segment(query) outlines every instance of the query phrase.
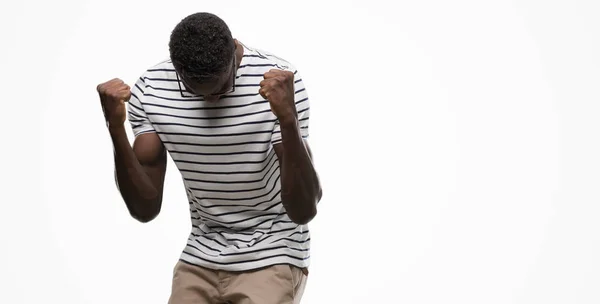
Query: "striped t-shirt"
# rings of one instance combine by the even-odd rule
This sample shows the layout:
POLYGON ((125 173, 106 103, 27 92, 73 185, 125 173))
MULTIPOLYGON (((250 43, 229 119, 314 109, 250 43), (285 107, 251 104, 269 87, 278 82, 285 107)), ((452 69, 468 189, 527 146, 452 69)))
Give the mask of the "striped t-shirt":
POLYGON ((210 103, 186 90, 185 86, 179 82, 171 60, 166 60, 150 68, 140 77, 132 88, 132 96, 128 104, 129 121, 136 136, 149 132, 156 132, 182 175, 189 202, 192 228, 186 245, 180 257, 183 261, 208 268, 235 271, 243 271, 278 264, 292 264, 299 267, 309 267, 310 234, 307 225, 298 225, 290 220, 281 202, 280 168, 273 146, 281 143, 281 133, 276 116, 272 113, 269 103, 258 93, 264 73, 276 68, 295 71, 295 98, 302 138, 308 138, 309 114, 309 100, 299 73, 289 62, 263 51, 244 46, 244 54, 236 75, 235 92, 222 96, 217 103, 210 103))

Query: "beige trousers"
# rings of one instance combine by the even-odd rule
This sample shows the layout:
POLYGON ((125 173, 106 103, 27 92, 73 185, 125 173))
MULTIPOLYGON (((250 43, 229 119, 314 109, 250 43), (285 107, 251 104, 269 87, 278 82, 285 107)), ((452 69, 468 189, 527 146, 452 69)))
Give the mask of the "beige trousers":
POLYGON ((288 264, 282 264, 245 272, 233 272, 209 269, 189 264, 180 260, 175 267, 169 304, 299 304, 306 284, 308 271, 288 264))

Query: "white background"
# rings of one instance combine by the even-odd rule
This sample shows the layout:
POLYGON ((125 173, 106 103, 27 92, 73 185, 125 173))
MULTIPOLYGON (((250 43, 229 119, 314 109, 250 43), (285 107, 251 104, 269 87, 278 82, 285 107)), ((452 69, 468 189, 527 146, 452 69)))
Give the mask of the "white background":
POLYGON ((163 211, 155 221, 144 225, 130 218, 114 184, 112 150, 95 89, 97 84, 117 76, 131 84, 149 67, 167 57, 169 32, 181 18, 196 11, 209 11, 224 18, 236 38, 250 46, 268 50, 294 63, 301 72, 311 99, 311 143, 325 193, 317 217, 312 223, 312 267, 303 303, 545 303, 600 303, 600 2, 594 0, 450 1, 441 0, 409 1, 63 1, 2 1, 1 24, 2 176, 0 206, 0 303, 167 303, 173 267, 182 250, 191 226, 181 177, 169 159, 163 211))

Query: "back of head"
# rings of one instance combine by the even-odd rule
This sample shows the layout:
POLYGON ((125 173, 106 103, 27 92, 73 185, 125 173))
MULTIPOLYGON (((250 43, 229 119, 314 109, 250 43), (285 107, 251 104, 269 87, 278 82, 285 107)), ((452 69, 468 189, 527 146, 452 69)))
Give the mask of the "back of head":
POLYGON ((217 77, 222 73, 227 70, 232 60, 235 47, 234 40, 228 27, 224 21, 215 15, 203 12, 193 14, 188 16, 179 22, 171 33, 169 44, 170 57, 177 72, 192 80, 201 81, 213 79, 217 77))

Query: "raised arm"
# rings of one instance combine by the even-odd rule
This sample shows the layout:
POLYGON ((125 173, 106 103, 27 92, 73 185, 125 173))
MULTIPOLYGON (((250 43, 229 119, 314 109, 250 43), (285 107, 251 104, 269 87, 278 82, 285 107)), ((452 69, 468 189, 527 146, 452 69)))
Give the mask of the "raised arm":
POLYGON ((309 101, 301 79, 297 74, 289 71, 272 70, 264 75, 265 80, 261 82, 260 94, 270 102, 271 108, 278 119, 279 123, 273 133, 272 140, 275 152, 279 160, 281 177, 281 198, 289 218, 297 224, 307 224, 316 216, 318 203, 323 195, 319 179, 313 164, 311 152, 305 140, 308 136, 309 101))
POLYGON ((317 204, 323 195, 318 176, 312 162, 310 149, 308 145, 301 137, 297 123, 292 122, 288 122, 281 126, 282 131, 283 143, 274 145, 274 148, 279 160, 281 176, 282 197, 282 201, 288 215, 291 220, 298 224, 306 224, 312 220, 317 214, 317 204))
MULTIPOLYGON (((160 139, 155 132, 146 131, 137 135, 132 148, 127 137, 124 124, 126 115, 126 109, 125 102, 129 101, 132 95, 129 86, 119 79, 114 79, 101 84, 97 87, 109 132, 112 140, 114 150, 115 176, 118 189, 131 215, 137 220, 144 223, 152 220, 160 213, 166 166, 166 152, 160 139)), ((136 116, 135 119, 143 119, 136 116)))

